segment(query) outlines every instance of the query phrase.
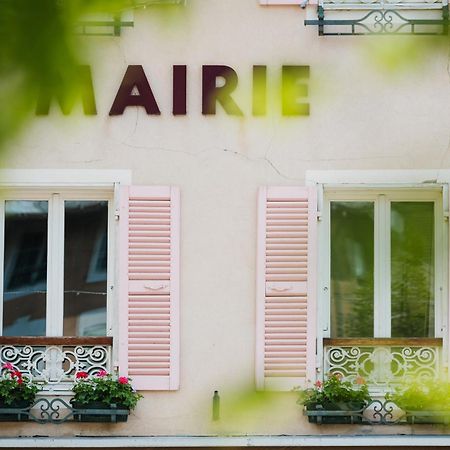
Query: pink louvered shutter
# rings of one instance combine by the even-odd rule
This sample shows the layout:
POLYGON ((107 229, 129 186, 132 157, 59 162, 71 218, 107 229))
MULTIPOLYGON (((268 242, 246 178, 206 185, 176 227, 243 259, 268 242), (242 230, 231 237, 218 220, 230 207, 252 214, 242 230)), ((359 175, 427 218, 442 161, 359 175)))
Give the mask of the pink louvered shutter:
POLYGON ((257 309, 257 336, 256 379, 258 389, 281 390, 289 390, 315 377, 316 334, 315 330, 316 314, 316 228, 317 224, 316 199, 316 189, 311 187, 262 187, 259 193, 258 216, 257 309))
POLYGON ((149 186, 125 186, 121 188, 120 231, 120 303, 119 369, 121 374, 131 377, 135 388, 142 390, 176 390, 179 386, 179 251, 180 217, 179 192, 178 188, 149 186))

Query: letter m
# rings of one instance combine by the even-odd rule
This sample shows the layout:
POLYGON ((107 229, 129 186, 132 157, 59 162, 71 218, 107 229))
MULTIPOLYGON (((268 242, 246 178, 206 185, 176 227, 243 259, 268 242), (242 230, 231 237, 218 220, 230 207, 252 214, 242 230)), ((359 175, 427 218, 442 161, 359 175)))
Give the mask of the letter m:
POLYGON ((97 113, 90 66, 86 65, 80 65, 77 69, 74 79, 74 83, 69 85, 65 89, 63 81, 56 85, 45 85, 41 87, 38 97, 36 108, 36 115, 48 115, 52 99, 56 97, 61 110, 64 115, 69 115, 73 108, 77 99, 81 97, 84 115, 96 115, 97 113))

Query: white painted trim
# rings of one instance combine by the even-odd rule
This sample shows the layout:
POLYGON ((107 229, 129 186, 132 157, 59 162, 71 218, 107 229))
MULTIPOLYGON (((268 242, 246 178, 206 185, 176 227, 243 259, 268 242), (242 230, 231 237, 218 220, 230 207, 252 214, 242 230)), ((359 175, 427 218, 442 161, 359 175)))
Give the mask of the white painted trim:
POLYGON ((131 184, 131 170, 98 170, 72 169, 68 170, 54 169, 28 169, 24 170, 18 169, 2 169, 0 172, 0 186, 70 186, 74 187, 79 186, 87 186, 91 188, 97 186, 104 186, 108 185, 112 187, 114 183, 119 183, 127 185, 131 184))
POLYGON ((406 446, 411 447, 422 446, 427 447, 434 446, 445 447, 450 446, 450 436, 444 435, 326 435, 261 436, 155 436, 97 437, 32 437, 0 438, 0 448, 145 448, 158 447, 162 448, 179 447, 308 447, 351 447, 364 446, 371 447, 406 446))
POLYGON ((117 257, 115 245, 116 245, 116 229, 117 225, 115 219, 116 215, 115 200, 116 191, 115 190, 113 196, 109 198, 107 203, 108 213, 106 239, 107 237, 107 328, 106 335, 114 337, 114 329, 115 327, 114 322, 117 315, 115 297, 115 280, 117 280, 115 275, 116 271, 116 261, 117 257))
POLYGON ((110 327, 110 335, 113 336, 112 359, 114 371, 119 368, 119 338, 120 328, 119 324, 120 310, 119 304, 120 298, 120 257, 120 219, 120 183, 114 183, 114 198, 112 203, 110 213, 114 215, 111 223, 110 221, 111 229, 108 233, 108 249, 111 253, 112 261, 108 258, 108 284, 111 279, 111 291, 112 295, 108 297, 108 306, 113 306, 107 310, 110 327))
POLYGON ((403 184, 410 186, 414 184, 420 185, 438 183, 450 183, 450 170, 440 170, 436 169, 434 170, 344 170, 322 171, 306 171, 306 185, 325 184, 343 184, 352 185, 359 184, 363 185, 372 184, 382 184, 386 185, 390 184, 397 187, 403 184))
POLYGON ((54 193, 49 197, 48 204, 48 242, 47 265, 47 290, 46 313, 46 336, 63 336, 64 283, 64 203, 59 193, 54 193))
POLYGON ((378 288, 375 289, 374 307, 374 337, 386 337, 391 336, 391 252, 390 248, 391 242, 391 224, 390 199, 384 193, 378 196, 378 201, 375 202, 375 215, 376 219, 375 226, 376 231, 375 242, 375 250, 378 255, 374 257, 377 267, 375 270, 375 284, 378 288))

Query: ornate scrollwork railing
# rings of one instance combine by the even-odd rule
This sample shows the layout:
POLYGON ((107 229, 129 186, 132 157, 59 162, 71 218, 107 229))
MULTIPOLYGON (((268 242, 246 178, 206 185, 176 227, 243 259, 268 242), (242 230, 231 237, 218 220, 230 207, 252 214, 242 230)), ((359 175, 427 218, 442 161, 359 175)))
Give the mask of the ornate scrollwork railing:
POLYGON ((438 379, 442 369, 442 339, 361 339, 357 340, 347 339, 324 339, 324 372, 332 374, 340 374, 343 379, 353 381, 358 377, 364 378, 372 390, 385 391, 389 388, 411 379, 419 380, 427 378, 438 379))
POLYGON ((444 0, 323 0, 323 7, 326 9, 339 9, 350 8, 356 10, 385 10, 385 11, 397 9, 419 9, 426 10, 441 9, 444 4, 444 0))
POLYGON ((10 363, 24 375, 36 382, 46 383, 44 389, 50 390, 57 385, 67 388, 72 384, 76 373, 82 371, 94 374, 101 370, 112 371, 112 337, 44 337, 0 337, 0 365, 10 363))

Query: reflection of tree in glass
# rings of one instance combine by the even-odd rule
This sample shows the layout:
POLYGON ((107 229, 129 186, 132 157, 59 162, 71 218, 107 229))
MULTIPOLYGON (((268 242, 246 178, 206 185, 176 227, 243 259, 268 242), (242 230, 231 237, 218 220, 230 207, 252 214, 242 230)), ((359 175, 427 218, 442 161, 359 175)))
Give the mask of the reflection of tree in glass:
POLYGON ((430 202, 392 202, 391 207, 391 297, 392 319, 392 337, 421 337, 434 336, 434 204, 430 202))
POLYGON ((374 289, 373 284, 374 262, 374 206, 372 202, 331 202, 331 336, 336 337, 373 337, 373 305, 374 289))

